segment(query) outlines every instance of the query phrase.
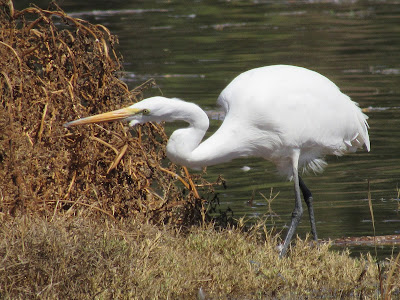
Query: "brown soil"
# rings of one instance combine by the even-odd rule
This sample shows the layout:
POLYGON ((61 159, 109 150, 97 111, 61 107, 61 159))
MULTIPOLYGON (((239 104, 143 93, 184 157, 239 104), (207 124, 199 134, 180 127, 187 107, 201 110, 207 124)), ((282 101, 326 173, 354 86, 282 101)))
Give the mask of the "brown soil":
MULTIPOLYGON (((72 214, 85 213, 105 214, 116 218, 143 217, 154 222, 187 223, 197 222, 205 217, 203 209, 205 199, 199 199, 195 186, 187 173, 164 161, 167 138, 161 125, 149 124, 130 130, 120 123, 88 126, 70 129, 63 128, 64 123, 78 118, 126 106, 141 99, 143 91, 155 85, 154 79, 131 91, 117 76, 116 72, 121 70, 120 58, 115 49, 118 40, 103 25, 94 25, 82 20, 70 17, 54 4, 47 10, 31 7, 16 12, 11 1, 0 0, 0 120, 0 213, 7 215, 36 212, 48 217, 61 212, 72 214)), ((203 179, 198 175, 193 178, 194 182, 204 183, 203 179)))

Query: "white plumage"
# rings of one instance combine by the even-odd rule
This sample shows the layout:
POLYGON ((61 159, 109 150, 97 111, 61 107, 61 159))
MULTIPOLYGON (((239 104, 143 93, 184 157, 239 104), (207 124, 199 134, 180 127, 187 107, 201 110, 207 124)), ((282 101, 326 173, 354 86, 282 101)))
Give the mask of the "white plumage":
MULTIPOLYGON (((307 167, 315 171, 321 171, 325 163, 322 159, 326 154, 342 155, 346 152, 353 152, 364 144, 369 151, 370 144, 368 135, 366 117, 355 103, 347 96, 340 92, 337 86, 325 77, 313 71, 298 67, 280 65, 259 68, 248 71, 235 78, 222 92, 218 99, 218 103, 222 106, 226 113, 225 120, 218 130, 195 150, 195 154, 208 153, 215 149, 219 157, 214 163, 226 162, 225 158, 229 159, 241 156, 257 156, 272 161, 277 166, 279 173, 292 177, 291 157, 293 149, 300 149, 299 168, 307 167)), ((205 157, 201 159, 207 161, 205 157)))
POLYGON ((298 170, 305 167, 319 173, 325 165, 324 156, 331 154, 340 156, 348 152, 353 152, 364 145, 370 150, 367 119, 357 104, 339 90, 335 84, 320 74, 300 67, 280 65, 252 69, 237 76, 220 94, 218 102, 226 112, 225 120, 220 127, 211 137, 201 142, 209 126, 208 117, 198 105, 173 98, 155 97, 149 98, 123 109, 70 122, 66 126, 116 120, 129 120, 131 125, 153 121, 169 121, 182 120, 188 122, 189 126, 173 132, 167 145, 167 156, 175 163, 193 168, 197 168, 227 162, 235 158, 251 156, 264 158, 274 163, 281 174, 294 179, 295 191, 295 209, 292 215, 292 222, 281 252, 281 256, 285 254, 303 211, 301 206, 300 189, 308 206, 313 235, 317 239, 311 194, 298 174, 298 170))

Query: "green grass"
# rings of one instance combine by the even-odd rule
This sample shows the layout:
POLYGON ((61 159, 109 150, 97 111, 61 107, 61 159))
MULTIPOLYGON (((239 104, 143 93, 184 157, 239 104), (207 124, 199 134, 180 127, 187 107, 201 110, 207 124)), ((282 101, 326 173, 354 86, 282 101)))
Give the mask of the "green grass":
POLYGON ((312 242, 298 240, 287 258, 279 259, 276 249, 277 239, 259 225, 245 232, 236 228, 217 230, 211 225, 196 227, 183 231, 167 226, 161 227, 129 220, 121 221, 95 220, 82 217, 55 217, 51 222, 38 217, 25 216, 14 218, 4 218, 0 230, 0 298, 5 299, 112 299, 195 299, 201 289, 206 298, 219 299, 259 299, 267 297, 288 298, 356 298, 360 299, 381 298, 380 293, 388 295, 400 285, 398 261, 393 258, 382 271, 382 278, 391 280, 381 284, 387 290, 381 290, 377 265, 371 256, 355 259, 350 257, 346 251, 340 252, 329 250, 329 245, 312 246, 312 242))

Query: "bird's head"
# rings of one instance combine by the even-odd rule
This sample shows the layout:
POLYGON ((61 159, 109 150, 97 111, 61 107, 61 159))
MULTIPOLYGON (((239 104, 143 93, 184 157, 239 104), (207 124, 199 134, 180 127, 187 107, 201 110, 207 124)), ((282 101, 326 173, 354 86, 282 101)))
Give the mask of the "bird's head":
POLYGON ((166 121, 171 121, 175 119, 173 105, 170 105, 178 101, 183 102, 183 101, 176 99, 171 99, 163 97, 152 97, 143 100, 128 107, 96 115, 83 118, 63 124, 67 127, 79 125, 117 121, 127 121, 131 127, 135 125, 153 121, 157 122, 166 121))

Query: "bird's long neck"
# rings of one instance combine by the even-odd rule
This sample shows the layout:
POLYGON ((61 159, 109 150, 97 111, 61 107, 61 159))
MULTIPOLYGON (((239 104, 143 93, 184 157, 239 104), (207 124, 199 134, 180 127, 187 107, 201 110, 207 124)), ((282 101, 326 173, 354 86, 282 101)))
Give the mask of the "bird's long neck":
POLYGON ((198 106, 192 103, 181 101, 179 101, 171 114, 171 119, 166 121, 184 120, 190 125, 186 128, 179 129, 173 132, 169 139, 167 146, 167 155, 170 160, 177 164, 189 167, 199 167, 197 165, 193 166, 192 161, 192 153, 194 149, 196 149, 202 140, 209 126, 209 120, 205 112, 198 106))
POLYGON ((182 120, 190 123, 188 127, 174 131, 169 140, 167 146, 167 155, 170 160, 177 164, 196 169, 207 166, 230 161, 234 158, 242 156, 247 156, 247 149, 237 144, 238 137, 237 132, 234 127, 238 124, 234 124, 225 121, 217 131, 213 135, 203 142, 201 142, 209 126, 209 120, 206 114, 201 108, 194 104, 177 100, 178 102, 171 107, 170 117, 166 121, 182 120))

